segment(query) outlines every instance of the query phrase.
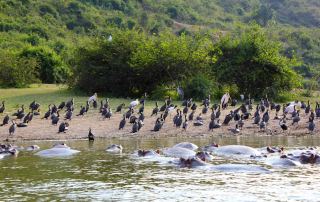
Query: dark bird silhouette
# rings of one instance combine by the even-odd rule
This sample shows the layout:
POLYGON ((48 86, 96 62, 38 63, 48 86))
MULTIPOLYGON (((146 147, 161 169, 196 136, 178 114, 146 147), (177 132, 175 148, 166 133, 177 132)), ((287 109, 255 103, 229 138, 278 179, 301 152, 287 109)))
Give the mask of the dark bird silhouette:
POLYGON ((92 132, 91 128, 89 128, 88 139, 90 142, 94 141, 95 137, 93 133, 92 132))

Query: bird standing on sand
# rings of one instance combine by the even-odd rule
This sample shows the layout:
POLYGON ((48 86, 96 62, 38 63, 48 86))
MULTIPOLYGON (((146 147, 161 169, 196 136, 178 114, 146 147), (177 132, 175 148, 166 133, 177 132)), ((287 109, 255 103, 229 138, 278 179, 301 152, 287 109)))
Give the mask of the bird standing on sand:
POLYGON ((13 120, 12 123, 12 124, 9 128, 9 135, 13 135, 15 132, 17 125, 13 120))
POLYGON ((92 132, 91 128, 89 128, 88 139, 90 142, 93 142, 95 137, 93 133, 92 132))
POLYGON ((139 100, 137 99, 133 101, 132 101, 129 106, 129 108, 133 108, 140 104, 139 100))

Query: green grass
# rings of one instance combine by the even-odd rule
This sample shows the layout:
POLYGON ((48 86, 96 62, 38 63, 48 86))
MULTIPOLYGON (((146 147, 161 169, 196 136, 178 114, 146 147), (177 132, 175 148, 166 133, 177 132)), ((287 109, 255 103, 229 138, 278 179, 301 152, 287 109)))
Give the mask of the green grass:
MULTIPOLYGON (((28 88, 18 88, 0 89, 0 101, 5 101, 6 108, 5 112, 10 113, 17 110, 23 103, 26 109, 28 108, 30 103, 35 100, 37 102, 41 104, 41 110, 42 112, 46 111, 49 104, 54 104, 59 105, 63 101, 67 101, 73 98, 75 99, 75 104, 77 111, 81 105, 85 105, 87 100, 91 95, 76 91, 71 90, 66 86, 62 85, 46 84, 35 84, 28 88)), ((110 98, 110 103, 113 110, 120 104, 125 103, 127 107, 128 105, 133 99, 115 98, 110 98)), ((155 106, 155 101, 146 101, 146 108, 150 109, 155 106)), ((100 100, 103 99, 105 103, 106 96, 98 95, 99 105, 100 107, 100 100)), ((163 101, 159 101, 159 108, 163 103, 163 101)), ((174 102, 179 105, 182 103, 179 101, 174 102)))

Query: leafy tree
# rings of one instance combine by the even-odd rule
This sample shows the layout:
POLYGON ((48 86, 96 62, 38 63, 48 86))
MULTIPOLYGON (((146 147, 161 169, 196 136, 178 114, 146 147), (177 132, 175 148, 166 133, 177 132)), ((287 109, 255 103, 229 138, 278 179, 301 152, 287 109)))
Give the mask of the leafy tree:
POLYGON ((279 43, 268 40, 264 32, 260 28, 256 28, 249 31, 247 30, 239 39, 231 39, 227 37, 218 44, 222 52, 222 54, 215 65, 213 66, 213 70, 216 74, 218 83, 227 84, 235 84, 238 86, 240 93, 249 94, 255 97, 263 96, 267 94, 274 97, 279 93, 283 91, 288 91, 299 85, 300 79, 298 75, 290 68, 295 65, 294 61, 285 57, 280 54, 280 47, 279 43))

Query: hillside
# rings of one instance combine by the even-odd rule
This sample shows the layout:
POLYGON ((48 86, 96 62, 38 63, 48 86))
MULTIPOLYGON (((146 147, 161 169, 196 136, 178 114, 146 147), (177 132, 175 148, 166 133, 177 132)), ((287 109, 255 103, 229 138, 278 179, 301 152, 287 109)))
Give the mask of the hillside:
POLYGON ((264 27, 270 34, 270 38, 283 42, 283 54, 290 57, 294 54, 303 61, 302 65, 296 68, 304 77, 311 77, 315 71, 319 70, 320 58, 320 2, 316 0, 129 0, 2 0, 0 4, 0 48, 9 54, 21 54, 29 56, 39 55, 37 51, 41 50, 40 52, 47 57, 53 57, 53 63, 62 67, 55 76, 55 80, 47 80, 43 82, 61 82, 68 71, 63 69, 72 66, 73 49, 97 36, 108 36, 110 27, 116 27, 132 29, 141 29, 148 33, 156 34, 168 29, 177 34, 183 32, 188 33, 208 31, 235 34, 243 27, 254 21, 264 27))

